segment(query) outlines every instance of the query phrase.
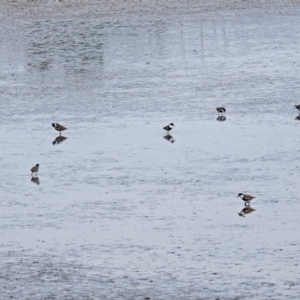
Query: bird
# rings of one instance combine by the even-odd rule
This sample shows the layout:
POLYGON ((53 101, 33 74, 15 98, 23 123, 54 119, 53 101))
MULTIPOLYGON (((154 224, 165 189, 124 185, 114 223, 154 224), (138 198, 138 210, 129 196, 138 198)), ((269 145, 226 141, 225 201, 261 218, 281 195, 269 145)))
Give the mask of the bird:
POLYGON ((240 197, 244 202, 245 200, 245 206, 246 206, 248 202, 248 205, 250 205, 250 201, 254 199, 255 198, 257 198, 248 194, 239 193, 237 197, 240 197))
POLYGON ((175 125, 172 123, 170 123, 170 124, 162 128, 167 131, 168 131, 168 132, 172 130, 172 129, 175 125))
POLYGON ((216 110, 218 111, 218 115, 220 112, 222 114, 226 112, 226 109, 223 107, 217 107, 216 110))
POLYGON ((52 125, 56 130, 60 132, 61 135, 61 131, 67 130, 67 128, 57 123, 52 123, 52 125))
POLYGON ((39 164, 36 164, 35 166, 31 168, 32 175, 34 173, 36 173, 36 175, 39 170, 39 164))
POLYGON ((295 107, 298 111, 300 114, 300 104, 296 105, 295 106, 295 107))
POLYGON ((245 214, 249 214, 253 212, 254 210, 255 212, 255 209, 249 206, 246 207, 241 210, 242 211, 238 213, 239 215, 244 217, 245 214))

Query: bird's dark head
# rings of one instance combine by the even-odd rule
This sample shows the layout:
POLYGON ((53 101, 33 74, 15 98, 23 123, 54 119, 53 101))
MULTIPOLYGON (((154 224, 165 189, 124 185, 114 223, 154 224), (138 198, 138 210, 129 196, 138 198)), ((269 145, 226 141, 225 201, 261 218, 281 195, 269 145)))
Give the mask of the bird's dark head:
POLYGON ((55 123, 52 123, 52 126, 55 127, 56 127, 55 123))
POLYGON ((37 167, 39 167, 39 164, 36 164, 37 167))
POLYGON ((237 197, 243 197, 244 195, 245 194, 239 193, 237 197))
POLYGON ((172 123, 170 123, 170 126, 176 126, 172 123))

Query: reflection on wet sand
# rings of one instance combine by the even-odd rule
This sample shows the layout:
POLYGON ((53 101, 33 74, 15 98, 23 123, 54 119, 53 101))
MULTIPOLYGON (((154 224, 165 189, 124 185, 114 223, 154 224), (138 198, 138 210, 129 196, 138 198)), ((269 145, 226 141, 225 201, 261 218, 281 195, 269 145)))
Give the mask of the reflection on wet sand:
POLYGON ((164 136, 164 139, 170 142, 170 143, 174 143, 175 141, 172 135, 168 134, 164 136))
POLYGON ((59 136, 57 137, 56 137, 54 141, 52 143, 53 145, 62 143, 64 141, 68 138, 63 136, 59 136))
POLYGON ((32 182, 38 185, 40 184, 40 181, 38 177, 32 177, 31 179, 31 183, 32 182))
POLYGON ((253 212, 254 211, 256 210, 250 206, 246 206, 248 207, 244 207, 238 214, 240 214, 238 215, 243 217, 246 215, 244 214, 249 214, 253 212))
POLYGON ((218 116, 216 120, 219 121, 226 121, 226 117, 224 116, 218 116))
POLYGON ((296 120, 300 121, 300 115, 299 115, 295 117, 295 121, 296 120))

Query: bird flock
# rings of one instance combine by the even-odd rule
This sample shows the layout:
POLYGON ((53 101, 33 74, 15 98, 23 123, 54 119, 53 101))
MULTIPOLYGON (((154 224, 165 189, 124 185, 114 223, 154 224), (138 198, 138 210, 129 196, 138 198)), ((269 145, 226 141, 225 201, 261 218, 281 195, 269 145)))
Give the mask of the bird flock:
MULTIPOLYGON (((250 201, 251 201, 257 197, 247 194, 240 193, 236 196, 243 200, 245 204, 245 208, 243 208, 241 212, 237 213, 241 216, 243 216, 252 212, 256 210, 250 206, 250 201)), ((61 137, 61 132, 66 130, 68 129, 64 126, 57 123, 52 123, 52 127, 60 133, 60 135, 54 140, 53 145, 57 144, 61 142, 67 138, 62 136, 61 137)), ((163 128, 167 133, 165 137, 164 135, 164 138, 172 143, 176 142, 170 134, 170 131, 175 127, 174 123, 170 123, 170 124, 163 127, 163 128)), ((38 170, 39 172, 39 164, 37 164, 30 169, 32 177, 32 178, 31 181, 35 183, 39 184, 39 180, 37 176, 38 170), (37 177, 33 177, 34 173, 37 177)), ((223 115, 226 113, 226 109, 223 107, 217 107, 216 109, 218 113, 218 117, 217 120, 220 121, 225 121, 226 119, 227 118, 223 115)), ((296 119, 300 116, 300 104, 296 105, 295 106, 295 107, 298 111, 299 115, 296 119)))
MULTIPOLYGON (((52 123, 52 125, 55 129, 55 130, 59 131, 60 135, 53 141, 53 145, 58 144, 68 138, 61 136, 61 132, 68 129, 66 127, 57 123, 52 123)), ((38 179, 37 174, 39 170, 40 165, 38 164, 37 164, 30 169, 32 177, 31 180, 33 183, 40 184, 39 177, 38 179), (32 175, 36 174, 35 175, 35 176, 32 175)))

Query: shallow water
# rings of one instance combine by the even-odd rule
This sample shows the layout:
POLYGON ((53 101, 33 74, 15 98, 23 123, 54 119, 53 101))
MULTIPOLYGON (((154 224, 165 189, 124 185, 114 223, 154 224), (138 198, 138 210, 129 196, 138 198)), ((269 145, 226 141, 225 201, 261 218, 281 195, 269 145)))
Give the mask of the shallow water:
POLYGON ((271 13, 266 10, 227 11, 193 15, 135 18, 121 21, 79 18, 67 20, 23 20, 17 23, 3 23, 0 29, 1 140, 2 154, 0 161, 2 199, 1 203, 0 276, 1 299, 147 299, 295 299, 299 299, 299 200, 299 123, 294 105, 298 103, 299 65, 299 9, 294 7, 271 13), (256 210, 242 217, 237 214, 244 208, 243 202, 235 196, 240 192, 256 195, 251 206, 256 210), (69 128, 61 134, 67 138, 62 143, 52 145, 58 134, 50 125, 57 121, 69 128), (36 163, 40 163, 39 184, 33 183, 29 170, 36 163), (171 132, 174 142, 167 141, 162 127, 173 121, 176 126, 171 132), (218 122, 215 107, 221 105, 227 108, 226 121, 218 122))

